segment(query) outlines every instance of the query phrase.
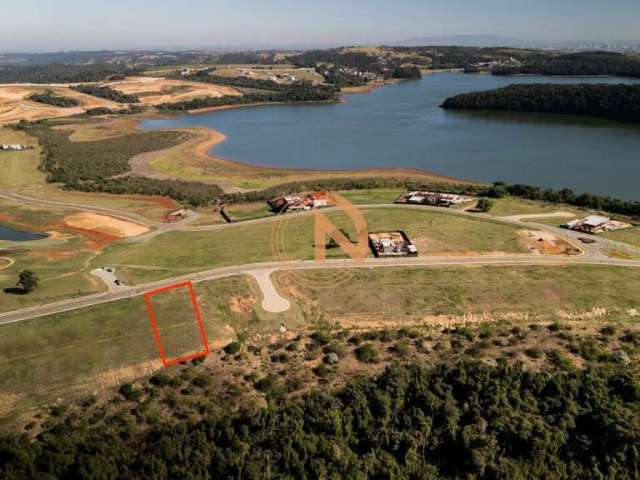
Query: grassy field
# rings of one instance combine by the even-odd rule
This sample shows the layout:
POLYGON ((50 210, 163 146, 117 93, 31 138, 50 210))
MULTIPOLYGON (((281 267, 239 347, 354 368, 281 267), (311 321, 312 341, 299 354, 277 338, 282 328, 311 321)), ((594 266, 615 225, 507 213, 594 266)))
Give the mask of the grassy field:
POLYGON ((226 209, 228 213, 230 213, 234 221, 240 221, 266 217, 275 215, 272 210, 266 202, 257 202, 253 203, 248 203, 231 205, 226 209))
POLYGON ((492 199, 494 205, 490 212, 491 215, 498 216, 505 216, 538 214, 543 215, 560 211, 576 214, 576 216, 588 214, 586 210, 581 210, 574 206, 539 201, 522 199, 510 197, 511 198, 492 199))
MULTIPOLYGON (((130 299, 0 327, 0 414, 13 407, 24 409, 53 400, 61 396, 67 397, 82 392, 86 394, 159 369, 161 364, 143 298, 130 299)), ((244 277, 234 277, 195 285, 208 339, 213 348, 220 348, 232 340, 238 330, 246 329, 258 321, 259 309, 254 309, 256 298, 252 283, 244 277)), ((159 299, 159 316, 163 340, 171 350, 168 354, 187 354, 192 346, 198 347, 198 337, 192 338, 194 318, 183 298, 168 296, 159 299)))
POLYGON ((636 246, 640 247, 640 227, 634 227, 630 228, 612 232, 608 232, 597 235, 605 238, 613 240, 630 244, 636 246))
MULTIPOLYGON (((154 238, 144 244, 132 244, 128 242, 119 242, 112 244, 94 262, 94 267, 107 264, 118 266, 126 282, 138 283, 210 268, 275 260, 312 259, 314 254, 313 243, 313 217, 284 216, 281 222, 270 224, 246 225, 239 224, 221 231, 185 232, 171 232, 154 238)), ((424 254, 476 252, 496 252, 525 253, 526 249, 520 243, 514 227, 485 221, 458 217, 446 213, 396 209, 371 209, 363 212, 370 231, 393 230, 404 230, 424 254)), ((343 228, 355 238, 355 231, 349 218, 342 212, 327 214, 338 228, 343 228)), ((328 257, 343 257, 340 249, 328 251, 328 257)))
POLYGON ((368 190, 358 190, 340 191, 336 192, 352 203, 357 205, 370 204, 389 204, 394 202, 404 191, 403 189, 372 189, 368 190))
MULTIPOLYGON (((37 169, 40 163, 40 148, 35 148, 31 150, 16 152, 0 152, 0 168, 2 172, 0 176, 0 189, 15 189, 30 185, 44 183, 45 179, 45 174, 37 169)), ((22 132, 0 127, 0 144, 15 144, 38 145, 32 138, 22 132)))
POLYGON ((579 320, 582 312, 589 312, 596 308, 603 309, 602 320, 608 319, 629 318, 631 309, 640 309, 640 269, 597 266, 535 267, 486 266, 478 267, 355 269, 349 271, 350 279, 336 288, 323 288, 332 271, 278 272, 274 276, 284 292, 299 275, 303 275, 306 281, 295 284, 293 293, 305 304, 320 310, 329 320, 364 323, 387 319, 422 322, 424 317, 443 315, 450 316, 467 316, 470 322, 487 321, 494 319, 555 319, 559 310, 579 320))

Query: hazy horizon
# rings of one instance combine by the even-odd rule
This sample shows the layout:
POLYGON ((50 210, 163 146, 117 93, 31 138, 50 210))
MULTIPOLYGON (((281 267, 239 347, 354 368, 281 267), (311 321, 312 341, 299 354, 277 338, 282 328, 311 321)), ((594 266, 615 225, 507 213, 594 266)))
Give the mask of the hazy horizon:
POLYGON ((74 50, 169 48, 210 48, 304 46, 363 44, 390 44, 413 38, 476 35, 495 35, 528 41, 551 42, 586 41, 638 41, 640 36, 637 32, 636 19, 640 17, 640 3, 635 0, 621 0, 607 3, 595 0, 481 0, 351 0, 347 3, 334 0, 328 0, 320 4, 306 0, 273 0, 269 2, 249 0, 243 2, 191 0, 187 5, 161 0, 113 0, 107 4, 90 0, 25 0, 11 7, 11 20, 0 30, 0 45, 4 52, 74 50))

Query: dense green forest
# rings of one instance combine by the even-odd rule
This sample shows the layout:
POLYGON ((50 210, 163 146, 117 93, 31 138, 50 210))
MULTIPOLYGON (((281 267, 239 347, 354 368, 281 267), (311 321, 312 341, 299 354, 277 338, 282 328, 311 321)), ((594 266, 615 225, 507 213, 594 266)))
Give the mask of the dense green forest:
POLYGON ((527 85, 512 85, 500 89, 469 93, 447 98, 441 108, 450 109, 507 111, 592 116, 630 123, 640 123, 640 85, 579 84, 573 85, 531 84, 527 85))
POLYGON ((139 103, 139 98, 135 95, 131 95, 122 93, 107 86, 91 85, 79 85, 71 87, 71 88, 79 92, 119 103, 139 103))
POLYGON ((145 111, 144 107, 140 105, 130 105, 126 108, 117 110, 112 110, 108 108, 104 107, 98 107, 86 110, 85 113, 89 116, 112 115, 130 115, 139 114, 145 111))
POLYGON ((77 99, 63 96, 56 95, 53 91, 47 90, 40 94, 35 94, 28 97, 28 101, 29 100, 36 102, 50 105, 58 107, 66 108, 75 107, 80 105, 80 103, 77 99))
MULTIPOLYGON (((212 406, 197 419, 156 420, 142 428, 138 424, 145 416, 145 398, 159 388, 169 388, 170 378, 152 377, 147 393, 130 386, 119 389, 127 407, 112 415, 88 417, 78 415, 53 423, 33 440, 26 435, 5 435, 0 438, 0 477, 7 480, 72 478, 109 479, 153 478, 158 479, 278 478, 337 479, 377 479, 530 478, 567 479, 638 478, 640 470, 640 382, 626 367, 590 367, 580 372, 570 367, 539 372, 527 371, 499 360, 496 368, 477 363, 440 364, 430 368, 415 364, 390 366, 381 376, 354 378, 338 391, 314 390, 298 400, 273 399, 266 408, 246 407, 233 412, 222 404, 212 406)), ((174 394, 172 404, 176 406, 180 401, 174 394)))
POLYGON ((392 76, 396 79, 420 79, 422 76, 421 72, 419 68, 415 66, 399 66, 394 69, 392 76))
POLYGON ((612 75, 632 77, 640 77, 640 59, 619 53, 609 52, 584 52, 580 53, 558 55, 550 54, 537 54, 528 58, 524 65, 516 67, 512 66, 497 67, 492 70, 492 74, 499 75, 526 74, 553 75, 612 75))
MULTIPOLYGON (((247 93, 241 96, 204 97, 186 101, 161 104, 158 108, 170 110, 190 110, 221 106, 276 102, 290 103, 303 102, 333 102, 338 101, 338 90, 334 87, 321 85, 315 86, 308 82, 298 82, 288 85, 282 85, 275 82, 240 78, 226 79, 226 85, 240 86, 247 88, 260 89, 259 93, 247 93)), ((207 79, 207 83, 222 83, 217 81, 207 79)), ((209 77, 216 79, 225 77, 209 77)))
POLYGON ((23 66, 17 65, 0 65, 0 83, 70 83, 91 82, 120 79, 127 75, 133 75, 141 73, 139 70, 127 68, 123 66, 108 64, 77 65, 69 64, 56 64, 23 66))
POLYGON ((129 172, 129 159, 138 154, 159 150, 179 144, 188 138, 188 134, 174 131, 140 132, 109 139, 84 142, 72 142, 68 137, 68 132, 54 130, 42 125, 21 126, 35 136, 43 147, 43 157, 41 167, 47 173, 47 181, 61 183, 68 189, 90 192, 101 192, 126 194, 163 195, 194 206, 205 205, 210 201, 220 197, 222 190, 214 185, 178 180, 160 180, 136 176, 119 176, 129 172))

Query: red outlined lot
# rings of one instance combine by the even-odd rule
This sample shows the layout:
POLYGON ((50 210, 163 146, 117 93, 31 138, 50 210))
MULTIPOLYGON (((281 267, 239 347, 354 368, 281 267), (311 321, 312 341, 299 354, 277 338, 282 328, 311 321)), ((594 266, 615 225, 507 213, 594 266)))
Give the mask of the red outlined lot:
POLYGON ((163 366, 166 367, 189 361, 202 357, 207 356, 210 352, 203 321, 197 302, 192 282, 187 281, 152 290, 144 294, 144 297, 152 329, 158 349, 163 366), (194 310, 198 325, 203 350, 178 357, 167 358, 159 330, 158 325, 152 303, 152 298, 157 295, 167 292, 177 290, 183 288, 187 289, 186 294, 190 295, 190 299, 194 310))

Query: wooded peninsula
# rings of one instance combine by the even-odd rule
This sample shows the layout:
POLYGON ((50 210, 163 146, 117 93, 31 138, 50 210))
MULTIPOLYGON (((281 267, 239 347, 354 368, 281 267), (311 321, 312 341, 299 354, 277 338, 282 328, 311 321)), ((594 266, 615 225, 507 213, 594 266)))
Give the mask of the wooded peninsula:
POLYGON ((441 106, 445 109, 544 113, 596 117, 628 123, 640 123, 640 85, 577 84, 573 85, 529 84, 531 85, 511 85, 504 88, 463 94, 447 98, 441 106))

